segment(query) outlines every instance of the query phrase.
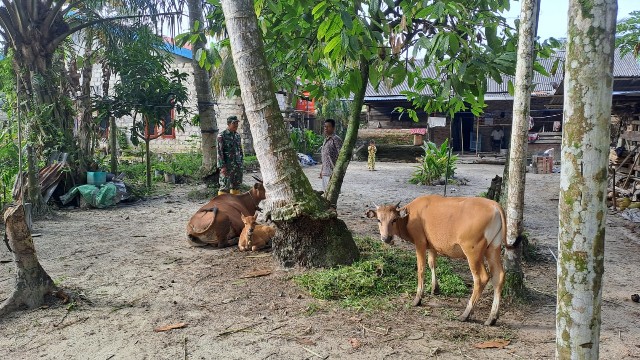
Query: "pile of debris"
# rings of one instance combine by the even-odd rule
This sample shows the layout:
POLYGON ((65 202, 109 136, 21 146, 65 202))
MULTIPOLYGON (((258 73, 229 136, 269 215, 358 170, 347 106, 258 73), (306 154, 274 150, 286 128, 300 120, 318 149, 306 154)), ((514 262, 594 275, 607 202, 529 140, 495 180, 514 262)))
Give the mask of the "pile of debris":
POLYGON ((615 210, 620 210, 624 212, 623 216, 629 220, 636 222, 640 222, 640 131, 640 121, 636 120, 627 124, 626 131, 621 134, 617 144, 618 146, 610 151, 609 160, 609 185, 607 199, 607 204, 615 210), (637 212, 638 216, 633 215, 637 212))

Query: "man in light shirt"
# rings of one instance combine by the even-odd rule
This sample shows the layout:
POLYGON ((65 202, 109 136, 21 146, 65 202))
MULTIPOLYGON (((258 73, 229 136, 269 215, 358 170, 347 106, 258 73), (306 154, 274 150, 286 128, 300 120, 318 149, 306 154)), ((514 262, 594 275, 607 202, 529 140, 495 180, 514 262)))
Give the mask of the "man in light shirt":
POLYGON ((495 126, 491 134, 492 142, 492 151, 496 152, 500 152, 500 151, 502 144, 502 140, 504 136, 504 133, 501 127, 495 126))
POLYGON ((339 152, 343 143, 340 137, 335 134, 335 120, 331 119, 327 119, 324 123, 324 130, 325 138, 323 143, 321 152, 322 160, 322 164, 321 171, 319 176, 322 180, 323 190, 326 191, 336 162, 337 162, 339 152))

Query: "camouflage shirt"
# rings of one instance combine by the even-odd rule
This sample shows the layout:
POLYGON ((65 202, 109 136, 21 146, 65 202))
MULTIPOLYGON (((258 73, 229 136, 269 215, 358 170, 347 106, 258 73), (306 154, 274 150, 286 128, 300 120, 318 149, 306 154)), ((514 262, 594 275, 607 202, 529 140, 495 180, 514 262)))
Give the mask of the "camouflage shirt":
POLYGON ((234 164, 239 165, 243 165, 243 153, 241 145, 241 138, 238 133, 234 133, 226 129, 217 136, 217 165, 219 168, 234 164))
POLYGON ((335 164, 337 161, 340 149, 342 146, 342 141, 340 137, 335 134, 325 138, 321 151, 322 161, 321 176, 329 176, 332 174, 335 164))

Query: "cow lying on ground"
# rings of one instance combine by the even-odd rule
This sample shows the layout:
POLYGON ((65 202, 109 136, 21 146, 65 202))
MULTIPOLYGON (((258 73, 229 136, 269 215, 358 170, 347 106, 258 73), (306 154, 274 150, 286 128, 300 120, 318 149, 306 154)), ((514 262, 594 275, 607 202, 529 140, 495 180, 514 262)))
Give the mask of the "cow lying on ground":
POLYGON ((506 242, 506 222, 504 212, 497 202, 483 198, 447 197, 436 195, 428 195, 417 198, 401 209, 396 205, 376 206, 376 210, 367 210, 366 217, 377 218, 382 242, 391 244, 395 235, 414 244, 416 249, 418 281, 417 293, 412 305, 417 306, 421 303, 424 287, 425 253, 428 252, 428 262, 432 277, 432 294, 439 290, 435 270, 436 258, 438 253, 451 258, 467 258, 474 282, 472 295, 464 312, 459 319, 464 322, 468 319, 486 284, 491 277, 494 293, 493 303, 489 317, 484 325, 493 325, 497 320, 504 278, 504 272, 501 260, 501 245, 506 242), (486 258, 490 273, 488 274, 484 264, 486 258))
POLYGON ((257 215, 249 216, 240 215, 244 225, 245 225, 240 236, 238 246, 240 251, 254 251, 259 250, 267 246, 267 244, 273 237, 276 231, 274 227, 266 225, 257 224, 257 215))
POLYGON ((265 194, 265 190, 261 182, 257 182, 249 191, 239 195, 224 194, 215 197, 201 208, 192 216, 187 225, 187 242, 193 246, 200 246, 213 245, 220 248, 235 244, 228 241, 238 237, 244 227, 241 217, 243 214, 250 215, 254 215, 260 202, 266 198, 265 194))

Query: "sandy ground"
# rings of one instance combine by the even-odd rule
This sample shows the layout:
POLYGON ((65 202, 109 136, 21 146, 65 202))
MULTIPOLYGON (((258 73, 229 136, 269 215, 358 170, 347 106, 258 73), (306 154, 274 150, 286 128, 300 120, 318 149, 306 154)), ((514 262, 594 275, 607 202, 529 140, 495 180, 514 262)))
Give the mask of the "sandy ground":
MULTIPOLYGON (((391 310, 364 312, 342 309, 335 304, 314 300, 294 285, 290 277, 301 270, 280 269, 267 253, 239 253, 235 248, 222 249, 189 248, 183 239, 188 218, 206 201, 192 202, 185 196, 192 186, 177 186, 171 195, 106 210, 74 210, 57 212, 52 220, 37 222, 35 232, 42 234, 35 241, 40 261, 49 274, 66 289, 79 295, 75 304, 19 312, 0 320, 0 358, 21 359, 332 359, 420 359, 432 357, 446 359, 540 359, 553 357, 555 346, 555 264, 551 252, 556 253, 558 174, 542 175, 527 174, 525 226, 538 247, 540 261, 525 266, 531 300, 525 304, 504 304, 496 328, 481 325, 489 312, 490 296, 486 289, 471 323, 461 323, 455 320, 467 301, 426 295, 421 308, 408 307, 413 294, 397 297, 391 310), (506 349, 475 349, 472 344, 496 338, 511 339, 506 349), (186 328, 165 332, 153 332, 156 326, 186 322, 186 328), (248 272, 270 268, 273 274, 256 278, 241 278, 248 272)), ((640 292, 637 273, 640 262, 640 242, 634 228, 628 227, 616 216, 609 216, 606 243, 603 319, 601 341, 601 359, 618 359, 640 357, 640 305, 629 301, 631 294, 640 292)), ((421 194, 442 192, 443 187, 419 187, 406 182, 413 170, 411 164, 379 163, 377 172, 366 171, 366 164, 355 162, 350 166, 339 204, 339 214, 356 234, 376 235, 376 224, 363 217, 365 207, 373 202, 406 202, 421 194)), ((500 165, 459 165, 458 174, 470 180, 469 185, 450 187, 450 196, 474 196, 487 189, 492 176, 503 173, 500 165)), ((0 300, 7 298, 12 286, 14 269, 10 254, 0 245, 0 300)), ((319 188, 318 167, 305 169, 315 188, 319 188)), ((462 262, 457 267, 464 278, 471 278, 462 262)))

